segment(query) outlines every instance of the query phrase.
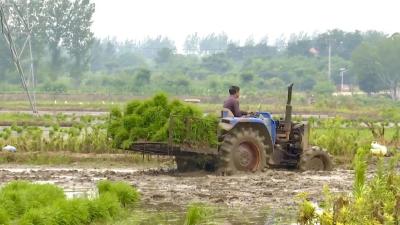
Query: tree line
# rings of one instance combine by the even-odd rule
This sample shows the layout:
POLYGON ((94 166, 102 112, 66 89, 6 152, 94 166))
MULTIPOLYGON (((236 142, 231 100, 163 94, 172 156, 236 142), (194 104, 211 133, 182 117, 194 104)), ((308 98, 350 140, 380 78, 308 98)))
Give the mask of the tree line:
MULTIPOLYGON (((305 33, 292 34, 289 38, 282 37, 272 41, 267 36, 257 41, 250 37, 243 43, 234 42, 226 33, 213 33, 203 36, 196 33, 188 35, 180 51, 170 38, 161 36, 151 37, 138 41, 129 40, 120 42, 112 38, 101 39, 95 38, 91 28, 96 5, 90 0, 50 0, 38 1, 20 0, 16 11, 11 5, 7 15, 18 45, 23 45, 23 39, 17 37, 24 32, 22 26, 13 19, 18 11, 25 15, 32 28, 32 43, 36 73, 38 77, 38 86, 44 91, 58 92, 75 91, 97 91, 118 92, 123 91, 141 94, 162 90, 176 94, 217 94, 224 93, 227 86, 234 84, 241 85, 251 93, 258 93, 267 89, 272 91, 280 88, 290 82, 296 82, 299 89, 303 91, 329 94, 342 82, 340 74, 341 69, 346 69, 344 83, 370 93, 390 89, 392 98, 397 98, 397 87, 400 80, 398 59, 400 58, 400 38, 396 35, 390 35, 377 31, 362 32, 358 31, 348 32, 337 29, 312 35, 305 33), (330 60, 332 77, 328 77, 328 66, 330 60)), ((5 54, 8 50, 6 43, 1 37, 0 42, 0 77, 4 82, 0 85, 3 90, 17 90, 19 83, 9 54, 5 54)))

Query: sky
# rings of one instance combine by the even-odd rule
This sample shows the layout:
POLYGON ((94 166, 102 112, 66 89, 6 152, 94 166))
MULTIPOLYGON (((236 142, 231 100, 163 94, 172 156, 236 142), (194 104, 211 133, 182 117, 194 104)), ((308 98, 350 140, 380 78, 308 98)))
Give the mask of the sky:
POLYGON ((141 40, 147 37, 153 37, 160 35, 167 36, 175 41, 176 46, 181 49, 186 36, 196 32, 202 36, 213 32, 218 33, 225 32, 231 39, 244 43, 248 37, 253 37, 257 41, 267 36, 271 43, 282 35, 287 38, 293 33, 305 32, 311 34, 337 28, 347 31, 362 30, 378 30, 390 34, 400 31, 400 1, 396 0, 94 0, 96 7, 92 29, 96 37, 103 38, 110 37, 119 40, 141 40))

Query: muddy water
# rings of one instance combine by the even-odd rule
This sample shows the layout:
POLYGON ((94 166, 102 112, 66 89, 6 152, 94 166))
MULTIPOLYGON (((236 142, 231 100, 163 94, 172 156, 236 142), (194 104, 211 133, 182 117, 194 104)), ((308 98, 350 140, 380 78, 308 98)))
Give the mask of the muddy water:
POLYGON ((187 205, 193 202, 205 202, 221 209, 230 209, 219 216, 233 218, 242 216, 244 211, 250 224, 265 224, 259 221, 267 221, 273 212, 274 218, 279 214, 284 217, 293 218, 293 211, 296 205, 295 197, 298 193, 307 192, 314 201, 318 201, 322 198, 321 193, 324 185, 328 185, 333 192, 349 192, 352 186, 353 172, 348 170, 338 170, 326 172, 304 172, 281 170, 270 170, 266 172, 257 174, 244 174, 224 177, 203 173, 190 173, 182 174, 167 170, 108 169, 90 169, 78 168, 7 166, 1 166, 0 171, 0 185, 15 180, 27 180, 37 182, 53 183, 63 188, 70 197, 85 195, 91 197, 95 192, 95 186, 96 182, 103 179, 118 180, 123 180, 137 187, 142 195, 142 206, 150 211, 183 211, 187 205))

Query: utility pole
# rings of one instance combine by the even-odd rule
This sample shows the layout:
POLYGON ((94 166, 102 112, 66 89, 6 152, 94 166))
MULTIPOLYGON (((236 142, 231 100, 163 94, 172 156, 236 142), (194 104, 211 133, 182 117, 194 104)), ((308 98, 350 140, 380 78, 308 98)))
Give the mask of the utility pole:
POLYGON ((332 80, 331 79, 331 40, 329 36, 329 40, 328 53, 328 81, 332 80))
POLYGON ((341 92, 343 92, 344 86, 344 73, 347 71, 346 68, 340 68, 341 82, 341 92))

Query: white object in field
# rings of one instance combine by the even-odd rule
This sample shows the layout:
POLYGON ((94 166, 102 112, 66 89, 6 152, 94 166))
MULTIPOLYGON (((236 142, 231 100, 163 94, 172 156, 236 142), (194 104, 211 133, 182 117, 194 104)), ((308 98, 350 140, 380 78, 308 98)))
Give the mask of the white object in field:
POLYGON ((105 103, 103 100, 102 102, 103 106, 105 103))
POLYGON ((184 99, 184 102, 196 103, 200 103, 202 101, 199 99, 184 99))
POLYGON ((373 155, 380 155, 382 156, 387 155, 388 151, 386 146, 378 144, 376 141, 373 141, 371 144, 371 150, 370 150, 373 155))
POLYGON ((83 103, 81 102, 79 102, 79 105, 83 105, 83 103))
POLYGON ((57 100, 54 100, 54 104, 57 104, 57 100))
POLYGON ((114 105, 114 102, 111 102, 112 105, 114 105))
POLYGON ((64 101, 64 104, 68 104, 68 101, 64 101))
POLYGON ((322 216, 323 212, 323 209, 319 207, 319 205, 317 203, 313 202, 311 202, 311 204, 314 208, 315 209, 315 213, 319 216, 322 216))
POLYGON ((5 151, 12 152, 16 152, 16 147, 10 145, 6 145, 5 148, 4 146, 2 150, 5 151))

